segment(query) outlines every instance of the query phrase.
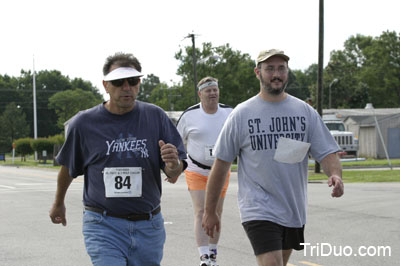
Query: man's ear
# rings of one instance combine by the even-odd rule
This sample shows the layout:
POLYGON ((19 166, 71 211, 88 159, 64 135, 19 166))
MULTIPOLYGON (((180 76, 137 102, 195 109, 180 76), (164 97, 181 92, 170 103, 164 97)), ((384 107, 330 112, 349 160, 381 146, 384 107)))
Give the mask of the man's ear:
POLYGON ((107 82, 103 80, 102 84, 103 82, 103 86, 106 92, 108 93, 107 84, 107 82))
POLYGON ((258 80, 259 79, 260 81, 260 73, 261 69, 257 67, 255 67, 254 70, 255 73, 258 80))

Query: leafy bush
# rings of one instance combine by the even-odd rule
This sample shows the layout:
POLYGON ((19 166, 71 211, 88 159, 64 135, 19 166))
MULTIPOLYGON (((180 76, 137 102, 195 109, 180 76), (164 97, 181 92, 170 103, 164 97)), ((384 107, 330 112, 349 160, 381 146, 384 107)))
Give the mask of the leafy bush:
POLYGON ((53 152, 53 147, 55 143, 54 141, 46 138, 37 138, 39 139, 32 140, 31 144, 33 150, 38 152, 39 155, 43 154, 42 153, 42 151, 47 151, 48 154, 52 154, 53 152))
POLYGON ((51 135, 48 139, 54 143, 52 144, 55 144, 60 145, 60 146, 64 144, 65 140, 65 138, 63 134, 57 134, 59 135, 52 136, 51 135))
POLYGON ((25 156, 33 153, 33 148, 32 150, 31 143, 32 139, 30 138, 22 138, 15 141, 15 149, 16 153, 21 155, 21 161, 26 161, 26 160, 25 156))

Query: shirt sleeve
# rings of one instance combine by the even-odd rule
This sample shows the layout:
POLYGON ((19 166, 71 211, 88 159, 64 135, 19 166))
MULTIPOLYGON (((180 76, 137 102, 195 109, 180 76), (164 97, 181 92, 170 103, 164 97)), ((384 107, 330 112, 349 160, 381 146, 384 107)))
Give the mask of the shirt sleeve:
POLYGON ((319 162, 324 159, 328 155, 340 151, 340 148, 335 140, 322 120, 318 113, 314 112, 311 115, 312 125, 310 137, 310 144, 311 142, 310 152, 313 158, 315 158, 319 162))
POLYGON ((228 162, 233 162, 239 153, 240 147, 240 133, 239 129, 240 117, 233 112, 231 112, 224 125, 219 135, 215 145, 215 156, 219 159, 228 162))
POLYGON ((183 115, 181 116, 176 127, 184 143, 188 142, 187 141, 187 130, 186 123, 185 114, 181 114, 183 115))
POLYGON ((77 117, 73 118, 75 119, 70 120, 70 124, 68 128, 67 136, 64 144, 56 157, 56 161, 61 165, 66 166, 69 170, 69 175, 74 178, 80 175, 84 175, 84 165, 83 150, 82 138, 79 131, 79 127, 77 125, 77 117))

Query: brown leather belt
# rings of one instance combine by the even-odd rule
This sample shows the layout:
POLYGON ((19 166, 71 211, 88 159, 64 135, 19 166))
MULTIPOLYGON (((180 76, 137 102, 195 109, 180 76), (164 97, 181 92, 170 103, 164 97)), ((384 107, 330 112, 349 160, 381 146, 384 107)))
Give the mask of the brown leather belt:
POLYGON ((136 214, 131 214, 123 215, 111 214, 102 209, 94 207, 88 206, 84 206, 84 209, 90 211, 96 212, 97 213, 104 214, 104 212, 106 216, 114 217, 124 219, 131 221, 137 221, 146 220, 150 220, 152 216, 156 215, 156 214, 160 213, 161 209, 161 207, 160 206, 151 212, 151 215, 150 213, 136 214))

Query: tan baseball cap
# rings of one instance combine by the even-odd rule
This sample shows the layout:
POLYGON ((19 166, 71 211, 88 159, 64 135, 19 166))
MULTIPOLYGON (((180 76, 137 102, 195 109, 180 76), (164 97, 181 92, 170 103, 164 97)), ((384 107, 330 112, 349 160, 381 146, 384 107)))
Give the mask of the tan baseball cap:
POLYGON ((276 49, 271 49, 269 50, 264 50, 260 52, 257 58, 256 63, 257 65, 262 62, 273 56, 278 56, 282 57, 285 61, 289 61, 289 57, 288 56, 284 54, 284 51, 276 49))

